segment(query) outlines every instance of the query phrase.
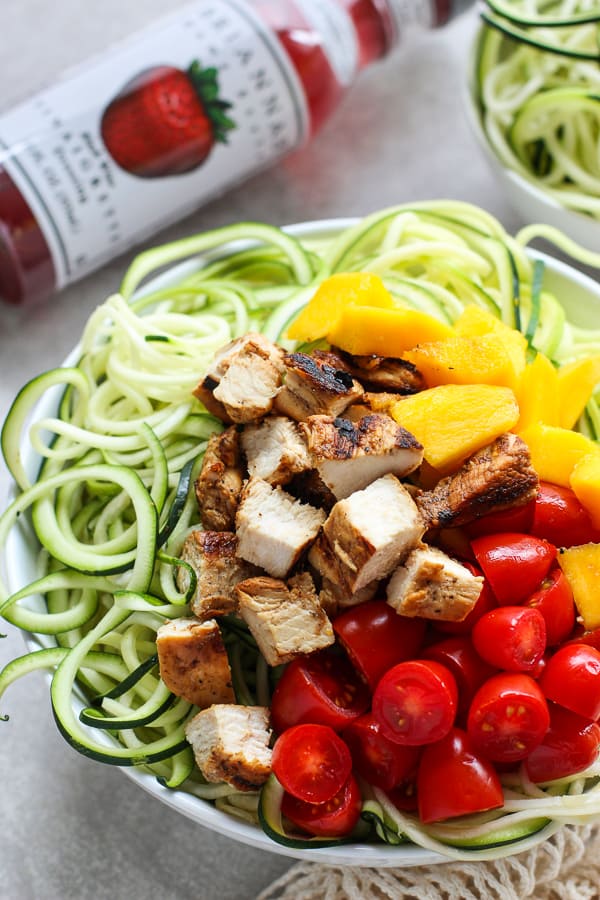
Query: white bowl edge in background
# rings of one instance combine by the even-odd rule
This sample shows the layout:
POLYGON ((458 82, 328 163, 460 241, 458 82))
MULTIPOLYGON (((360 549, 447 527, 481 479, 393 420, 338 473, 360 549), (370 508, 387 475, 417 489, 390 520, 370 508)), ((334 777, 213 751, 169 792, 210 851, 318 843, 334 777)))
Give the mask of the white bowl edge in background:
POLYGON ((598 252, 600 248, 600 222, 589 216, 561 206, 553 197, 517 172, 505 166, 497 155, 489 142, 483 126, 476 91, 476 67, 478 55, 478 49, 484 26, 480 25, 475 33, 470 52, 467 58, 467 70, 463 85, 464 105, 468 122, 475 138, 495 176, 499 178, 505 190, 508 202, 520 217, 525 225, 542 223, 555 227, 563 232, 574 241, 592 251, 598 252))
MULTIPOLYGON (((358 843, 329 848, 305 850, 285 847, 275 843, 258 828, 219 811, 211 804, 185 792, 162 787, 154 776, 135 768, 122 767, 122 771, 144 791, 195 822, 227 837, 263 850, 294 858, 334 865, 368 867, 405 867, 443 863, 450 860, 436 852, 409 845, 394 846, 358 843)), ((577 270, 547 255, 535 252, 535 256, 543 259, 546 265, 544 287, 557 292, 576 323, 583 327, 600 327, 600 284, 577 270)), ((24 522, 11 530, 4 554, 12 563, 7 569, 8 586, 12 593, 36 578, 38 549, 31 541, 32 533, 24 522)), ((300 237, 328 235, 354 224, 356 219, 334 219, 290 225, 286 230, 300 237)), ((194 268, 196 264, 185 261, 144 285, 143 292, 166 287, 194 268)), ((58 399, 58 391, 42 398, 33 413, 36 418, 54 415, 58 399)), ((35 472, 40 459, 26 441, 23 446, 23 458, 31 478, 35 472)), ((24 636, 29 650, 52 645, 52 638, 24 636)), ((72 365, 78 357, 77 346, 63 364, 72 365)), ((38 609, 43 602, 37 598, 38 609)), ((11 499, 17 494, 13 488, 11 499)))

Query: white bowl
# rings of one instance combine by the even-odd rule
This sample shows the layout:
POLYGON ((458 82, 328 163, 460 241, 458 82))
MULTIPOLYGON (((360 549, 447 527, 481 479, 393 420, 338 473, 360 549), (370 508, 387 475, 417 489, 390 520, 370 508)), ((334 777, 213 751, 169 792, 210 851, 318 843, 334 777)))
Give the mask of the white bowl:
POLYGON ((477 30, 468 60, 468 69, 464 97, 467 117, 474 135, 494 174, 502 185, 509 203, 520 217, 524 224, 542 223, 556 227, 579 244, 595 252, 600 249, 600 222, 590 216, 564 207, 541 187, 505 165, 496 154, 488 139, 483 125, 481 105, 478 97, 476 73, 480 42, 484 33, 485 26, 480 26, 477 30))
MULTIPOLYGON (((447 862, 448 858, 435 852, 411 845, 397 846, 357 843, 328 848, 307 850, 284 847, 273 842, 257 827, 235 819, 215 808, 212 804, 180 791, 168 789, 160 785, 154 776, 133 768, 123 767, 122 771, 141 788, 165 804, 194 821, 225 836, 263 850, 308 861, 345 866, 380 867, 405 867, 447 862)), ((544 254, 532 253, 545 261, 545 286, 561 298, 571 320, 582 327, 600 327, 600 284, 569 266, 544 254)), ((11 531, 5 547, 5 558, 10 560, 7 575, 9 589, 14 593, 37 577, 36 565, 39 548, 22 517, 21 522, 11 531)), ((352 224, 357 220, 339 219, 304 223, 286 228, 291 234, 301 237, 328 236, 352 224)), ((174 267, 147 284, 144 293, 167 286, 197 268, 199 264, 187 262, 174 267)), ((44 396, 34 411, 34 419, 55 415, 60 389, 56 389, 44 396)), ((22 449, 24 463, 31 478, 35 477, 40 459, 25 440, 22 449)), ((25 639, 30 650, 53 645, 53 638, 27 635, 25 639)), ((527 848, 545 839, 544 833, 527 839, 527 848)), ((77 346, 65 361, 65 365, 73 364, 79 355, 77 346)), ((41 597, 31 603, 38 610, 43 609, 41 597)), ((515 844, 515 852, 521 852, 525 847, 524 843, 515 844)))

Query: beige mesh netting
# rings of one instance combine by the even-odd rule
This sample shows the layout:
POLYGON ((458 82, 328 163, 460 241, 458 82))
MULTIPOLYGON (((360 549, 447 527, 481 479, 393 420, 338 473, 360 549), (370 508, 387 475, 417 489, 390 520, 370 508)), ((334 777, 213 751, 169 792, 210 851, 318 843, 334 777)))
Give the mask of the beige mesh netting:
POLYGON ((493 862, 461 863, 456 862, 402 869, 343 868, 302 862, 295 865, 283 876, 261 893, 257 900, 528 900, 593 900, 600 897, 600 825, 582 827, 566 826, 542 844, 525 853, 493 862))

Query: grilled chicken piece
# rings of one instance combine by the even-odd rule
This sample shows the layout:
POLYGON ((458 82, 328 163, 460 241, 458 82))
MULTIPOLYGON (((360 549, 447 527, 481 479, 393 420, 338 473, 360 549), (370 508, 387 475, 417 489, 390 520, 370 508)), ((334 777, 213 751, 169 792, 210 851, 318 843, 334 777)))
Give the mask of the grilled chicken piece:
POLYGON ((327 558, 333 556, 337 566, 322 573, 350 593, 355 593, 374 581, 382 580, 397 567, 420 540, 425 530, 425 525, 411 496, 395 476, 388 474, 378 479, 363 490, 355 492, 335 505, 325 523, 318 545, 327 558))
POLYGON ((327 363, 302 353, 285 354, 284 360, 285 368, 284 385, 277 396, 275 404, 279 412, 292 418, 301 421, 312 415, 323 414, 335 416, 339 415, 352 403, 357 401, 363 395, 363 388, 347 371, 335 368, 327 363))
MULTIPOLYGON (((340 358, 347 371, 362 384, 368 391, 382 391, 391 392, 403 395, 412 394, 423 390, 426 386, 424 378, 416 366, 407 360, 398 358, 384 357, 374 355, 358 356, 352 355, 336 348, 332 348, 332 354, 340 358)), ((315 356, 320 352, 315 350, 315 356)))
MULTIPOLYGON (((235 612, 237 608, 237 597, 234 590, 238 583, 259 573, 259 569, 237 556, 238 542, 234 532, 202 531, 198 529, 191 532, 186 539, 181 550, 181 559, 190 564, 196 574, 197 580, 196 590, 191 600, 191 611, 201 620, 235 612)), ((178 589, 184 593, 189 589, 190 579, 189 572, 183 567, 178 567, 176 578, 178 589)))
POLYGON ((162 680, 172 693, 203 709, 215 703, 225 703, 236 702, 227 652, 216 620, 201 621, 195 618, 181 618, 166 622, 159 627, 156 638, 160 675, 162 680))
POLYGON ((319 593, 319 601, 324 611, 328 617, 334 617, 345 609, 355 606, 373 599, 378 587, 378 582, 373 582, 355 593, 349 593, 338 586, 338 584, 324 577, 322 581, 321 589, 319 593))
POLYGON ((323 511, 298 501, 278 487, 273 487, 261 479, 251 478, 243 490, 236 520, 236 527, 238 539, 238 553, 242 558, 259 566, 275 578, 285 578, 304 551, 315 539, 326 517, 323 511))
POLYGON ((271 773, 271 751, 269 747, 270 733, 268 708, 227 704, 217 704, 200 712, 185 725, 186 738, 192 746, 196 763, 205 779, 212 783, 224 782, 241 791, 254 791, 259 789, 271 773))
POLYGON ((218 351, 205 377, 193 393, 210 412, 226 422, 246 423, 271 412, 274 398, 280 387, 283 368, 283 350, 258 333, 249 333, 226 345, 218 351))
POLYGON ((310 469, 294 476, 290 483, 287 486, 287 491, 293 496, 303 502, 323 510, 327 513, 332 509, 336 501, 335 497, 330 490, 324 483, 316 470, 310 469))
POLYGON ((506 433, 501 435, 491 444, 483 448, 470 457, 456 473, 440 480, 432 490, 424 492, 417 498, 417 504, 429 528, 457 526, 466 524, 488 513, 526 504, 536 496, 539 480, 531 464, 529 449, 523 440, 514 433, 506 433))
POLYGON ((195 483, 195 491, 202 523, 205 528, 214 531, 229 531, 234 528, 235 518, 243 481, 243 472, 241 463, 239 434, 234 426, 210 437, 204 457, 201 471, 195 483))
POLYGON ((401 615, 411 617, 416 616, 432 620, 455 621, 462 621, 472 609, 480 594, 483 584, 483 578, 474 575, 465 567, 436 548, 424 545, 413 550, 403 565, 394 572, 389 582, 387 590, 387 602, 401 615))
POLYGON ((294 475, 310 468, 310 462, 305 439, 301 432, 297 423, 286 417, 278 416, 270 416, 261 423, 246 426, 241 436, 241 445, 246 457, 249 475, 266 481, 274 485, 283 485, 290 481, 294 475))
POLYGON ((417 469, 423 458, 423 447, 412 434, 400 426, 389 416, 378 414, 370 414, 353 423, 345 418, 333 418, 329 416, 311 416, 301 426, 305 435, 312 462, 323 481, 338 499, 342 499, 359 490, 386 474, 391 473, 400 478, 417 469))
POLYGON ((311 576, 306 572, 289 579, 288 584, 278 579, 259 577, 246 580, 236 587, 239 605, 239 613, 246 622, 262 654, 269 665, 274 666, 289 662, 299 655, 309 654, 334 643, 334 633, 330 622, 319 602, 311 576))

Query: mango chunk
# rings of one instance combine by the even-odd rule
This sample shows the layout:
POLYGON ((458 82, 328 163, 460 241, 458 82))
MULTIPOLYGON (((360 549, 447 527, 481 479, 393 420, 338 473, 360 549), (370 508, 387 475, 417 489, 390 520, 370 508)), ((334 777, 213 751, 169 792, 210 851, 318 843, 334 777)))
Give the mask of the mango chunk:
POLYGON ((416 310, 400 308, 388 309, 354 305, 344 307, 341 315, 337 322, 327 334, 327 341, 354 355, 365 355, 374 354, 382 356, 400 357, 403 353, 420 343, 441 340, 452 336, 453 332, 452 327, 427 314, 416 310))
POLYGON ((442 474, 447 474, 457 469, 468 456, 494 440, 501 434, 512 429, 519 419, 519 409, 513 392, 507 387, 488 385, 450 385, 434 387, 402 399, 392 407, 392 415, 395 420, 414 435, 423 444, 425 460, 442 474))
POLYGON ((456 333, 466 337, 474 337, 491 334, 496 335, 502 343, 512 362, 517 382, 526 365, 527 341, 522 333, 506 325, 497 317, 474 304, 469 304, 453 325, 456 333))
POLYGON ((595 527, 600 529, 600 446, 596 452, 583 456, 574 466, 570 479, 570 486, 589 515, 595 527))
POLYGON ((600 381, 600 357, 590 357, 562 366, 558 371, 557 377, 558 382, 559 418, 558 424, 565 428, 573 428, 581 415, 595 388, 600 381))
POLYGON ((467 337, 461 336, 451 337, 446 340, 421 344, 403 354, 404 358, 416 365, 423 375, 428 387, 446 384, 482 384, 503 385, 514 389, 516 380, 512 362, 499 338, 491 333, 478 337, 467 337))
POLYGON ((519 431, 539 422, 549 425, 558 426, 560 422, 558 383, 558 376, 556 370, 548 358, 542 353, 538 353, 532 363, 526 365, 522 373, 517 392, 517 397, 521 414, 518 425, 519 431))
POLYGON ((561 550, 557 558, 559 564, 571 588, 576 606, 586 630, 592 630, 600 627, 600 544, 594 543, 588 543, 561 550))
POLYGON ((292 340, 307 341, 314 341, 324 338, 335 325, 347 305, 371 306, 392 309, 395 305, 392 295, 388 292, 379 276, 366 272, 334 274, 322 282, 309 302, 288 328, 285 337, 292 340))
POLYGON ((539 422, 517 432, 529 447, 532 464, 540 479, 569 488, 572 473, 575 466, 584 456, 600 452, 597 443, 579 433, 559 427, 546 425, 539 422))

